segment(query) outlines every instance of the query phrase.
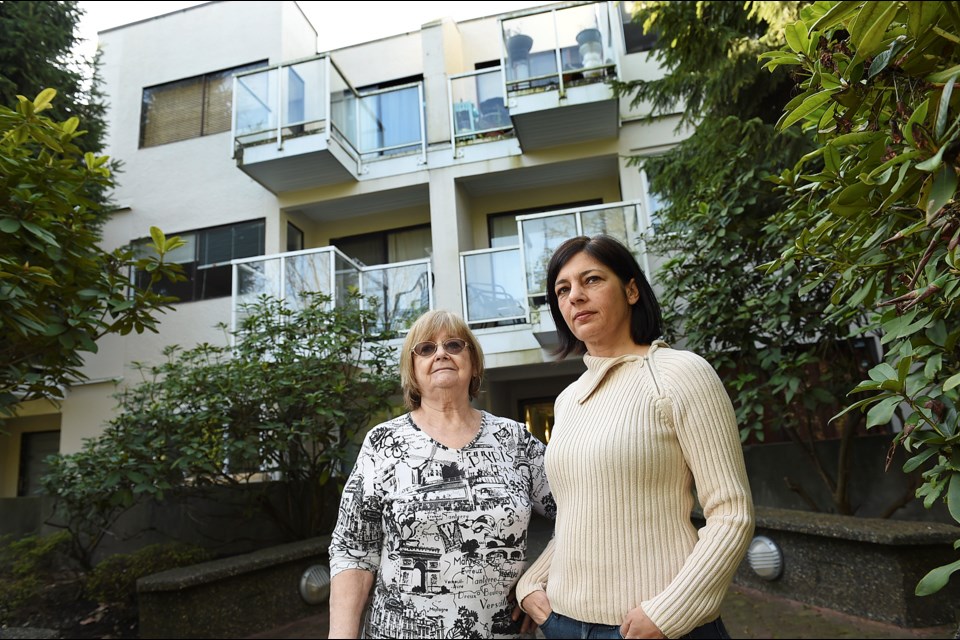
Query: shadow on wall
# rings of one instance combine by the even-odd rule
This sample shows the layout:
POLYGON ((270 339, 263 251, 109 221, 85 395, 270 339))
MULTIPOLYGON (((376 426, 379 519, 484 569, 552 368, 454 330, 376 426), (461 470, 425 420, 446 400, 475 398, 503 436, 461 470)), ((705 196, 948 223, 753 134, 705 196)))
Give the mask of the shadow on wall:
MULTIPOLYGON (((896 520, 930 521, 955 524, 942 500, 928 509, 924 508, 922 500, 915 498, 915 488, 911 485, 909 476, 901 471, 905 458, 901 447, 886 473, 884 467, 892 436, 882 435, 854 437, 849 488, 850 502, 858 517, 881 518, 892 505, 905 501, 905 505, 894 512, 890 517, 896 520)), ((810 511, 806 502, 786 485, 785 476, 804 489, 823 511, 829 510, 833 503, 826 486, 799 447, 789 442, 770 444, 744 446, 744 454, 755 505, 759 506, 810 511)), ((835 474, 839 440, 816 442, 817 450, 830 473, 835 474)))

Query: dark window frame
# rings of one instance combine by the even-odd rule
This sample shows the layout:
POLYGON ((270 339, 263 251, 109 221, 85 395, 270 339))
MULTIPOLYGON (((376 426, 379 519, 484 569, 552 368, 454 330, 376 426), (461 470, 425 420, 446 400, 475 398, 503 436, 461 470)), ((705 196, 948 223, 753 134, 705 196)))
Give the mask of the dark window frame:
MULTIPOLYGON (((232 295, 232 259, 265 255, 265 241, 266 221, 265 217, 240 222, 195 229, 171 235, 195 236, 193 261, 181 263, 188 280, 174 283, 164 280, 152 286, 154 291, 166 295, 172 295, 178 298, 177 303, 183 303, 227 297, 232 295), (236 238, 231 238, 230 258, 225 260, 203 260, 204 256, 209 250, 209 243, 205 242, 211 234, 246 226, 257 230, 256 252, 237 256, 236 238)), ((135 274, 136 285, 142 289, 149 284, 149 274, 138 270, 135 274)), ((144 247, 152 241, 148 239, 138 239, 131 244, 135 247, 144 247)))
POLYGON ((644 33, 643 24, 633 21, 631 16, 628 11, 626 2, 621 2, 620 6, 621 20, 623 28, 623 32, 625 51, 628 54, 648 52, 656 48, 659 38, 659 33, 655 27, 650 33, 644 33))
POLYGON ((512 216, 515 220, 518 216, 536 213, 542 213, 570 209, 577 209, 605 204, 603 198, 595 198, 571 203, 565 203, 554 205, 541 206, 517 210, 504 211, 487 214, 488 247, 493 249, 494 231, 493 220, 512 216))
MULTIPOLYGON (((141 99, 140 126, 138 148, 142 149, 155 147, 214 134, 223 133, 232 129, 232 121, 225 129, 220 127, 213 127, 207 112, 208 99, 215 82, 220 80, 226 75, 233 75, 267 66, 267 59, 255 62, 223 69, 142 88, 141 99), (181 137, 174 135, 158 136, 162 141, 148 143, 147 134, 150 111, 148 104, 152 99, 152 92, 160 93, 166 90, 172 90, 179 86, 185 87, 197 83, 201 83, 200 97, 198 131, 195 135, 188 135, 181 137)), ((229 101, 226 107, 232 114, 232 88, 229 101)))
POLYGON ((389 238, 391 234, 402 232, 427 229, 431 228, 430 223, 422 223, 422 224, 386 229, 378 231, 335 238, 330 238, 329 244, 335 246, 349 257, 362 263, 366 266, 370 266, 378 264, 390 264, 389 259, 389 238), (361 243, 377 240, 378 238, 380 242, 380 253, 383 257, 382 261, 368 264, 358 258, 356 258, 347 251, 341 248, 338 243, 343 243, 346 241, 361 243))

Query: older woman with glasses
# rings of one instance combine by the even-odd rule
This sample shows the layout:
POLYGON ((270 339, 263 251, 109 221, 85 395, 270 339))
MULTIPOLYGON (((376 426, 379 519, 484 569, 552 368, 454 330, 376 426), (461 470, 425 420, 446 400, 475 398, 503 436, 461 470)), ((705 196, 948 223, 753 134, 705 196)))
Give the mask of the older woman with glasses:
POLYGON ((331 585, 329 638, 359 637, 378 638, 498 638, 521 637, 521 615, 511 592, 525 566, 528 526, 532 510, 553 519, 556 510, 543 469, 544 446, 519 423, 474 408, 470 402, 478 396, 484 371, 484 358, 478 342, 461 317, 440 309, 423 314, 407 333, 400 360, 402 392, 409 412, 375 427, 367 434, 355 466, 345 485, 337 524, 330 547, 331 585))

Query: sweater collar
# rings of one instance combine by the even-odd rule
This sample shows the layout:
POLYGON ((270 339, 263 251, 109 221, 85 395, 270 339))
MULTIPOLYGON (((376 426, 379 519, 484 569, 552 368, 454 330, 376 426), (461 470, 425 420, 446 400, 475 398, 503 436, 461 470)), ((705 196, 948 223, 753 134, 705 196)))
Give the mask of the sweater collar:
POLYGON ((639 362, 639 366, 643 366, 658 348, 670 347, 664 340, 655 340, 645 356, 626 354, 614 357, 602 357, 585 354, 583 360, 587 368, 581 379, 580 388, 577 399, 578 404, 583 404, 593 393, 612 370, 623 363, 634 362, 639 362))

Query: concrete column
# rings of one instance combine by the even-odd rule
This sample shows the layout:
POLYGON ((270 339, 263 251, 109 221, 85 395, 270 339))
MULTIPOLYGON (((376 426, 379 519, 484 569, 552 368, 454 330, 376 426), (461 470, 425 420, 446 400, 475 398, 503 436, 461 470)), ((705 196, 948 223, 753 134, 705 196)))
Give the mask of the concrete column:
POLYGON ((427 107, 426 120, 428 144, 445 143, 451 141, 450 112, 450 98, 448 90, 448 75, 464 72, 461 36, 457 25, 449 17, 422 25, 423 71, 425 96, 427 107))
POLYGON ((443 308, 463 315, 463 305, 461 289, 459 253, 462 247, 470 247, 470 235, 469 204, 466 198, 460 194, 456 183, 453 168, 432 170, 430 178, 430 201, 432 244, 433 248, 432 263, 434 278, 434 298, 435 308, 443 308))

